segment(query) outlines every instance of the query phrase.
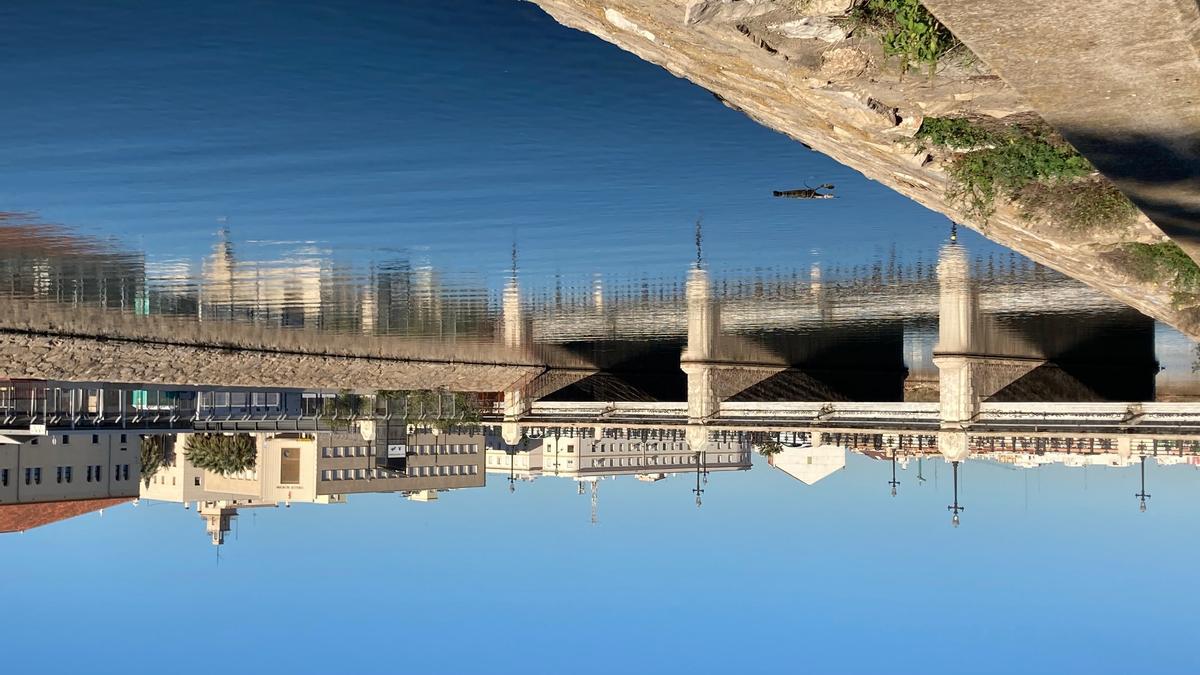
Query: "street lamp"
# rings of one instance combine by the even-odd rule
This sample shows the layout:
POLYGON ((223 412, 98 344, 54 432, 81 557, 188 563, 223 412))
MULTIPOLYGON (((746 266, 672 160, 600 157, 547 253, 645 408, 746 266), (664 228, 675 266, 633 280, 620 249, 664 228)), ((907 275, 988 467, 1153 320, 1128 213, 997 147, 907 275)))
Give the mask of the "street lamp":
POLYGON ((893 447, 891 454, 891 480, 887 482, 891 487, 891 496, 896 497, 898 492, 897 487, 900 483, 897 479, 896 472, 896 449, 893 447))
POLYGON ((959 461, 952 461, 953 483, 953 504, 948 506, 948 511, 952 511, 952 525, 957 528, 960 523, 959 513, 965 509, 965 507, 960 506, 958 500, 958 477, 959 461))
POLYGON ((1135 497, 1139 498, 1139 512, 1146 512, 1147 508, 1147 504, 1146 500, 1152 496, 1146 492, 1145 481, 1145 463, 1146 459, 1145 455, 1142 455, 1140 461, 1140 466, 1141 488, 1139 492, 1135 493, 1135 497))

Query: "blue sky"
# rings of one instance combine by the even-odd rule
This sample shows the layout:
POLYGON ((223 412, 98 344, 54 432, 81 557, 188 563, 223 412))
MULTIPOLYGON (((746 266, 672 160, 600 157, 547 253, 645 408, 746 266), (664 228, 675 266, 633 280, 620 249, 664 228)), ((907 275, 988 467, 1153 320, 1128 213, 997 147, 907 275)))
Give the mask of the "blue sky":
POLYGON ((589 501, 567 480, 542 479, 509 495, 503 479, 481 489, 450 493, 434 504, 411 503, 393 495, 351 496, 349 504, 245 512, 218 565, 198 515, 174 504, 126 506, 0 540, 6 603, 15 610, 5 632, 12 667, 62 672, 95 666, 122 672, 243 672, 264 668, 314 673, 331 667, 368 673, 422 668, 438 672, 615 672, 775 672, 786 670, 925 672, 1125 672, 1143 665, 1161 673, 1192 672, 1200 664, 1189 644, 1196 614, 1185 562, 1195 556, 1196 469, 1149 465, 1150 511, 1136 511, 1137 470, 1045 468, 1024 473, 974 461, 963 472, 963 527, 948 526, 949 467, 926 463, 927 484, 917 487, 915 464, 902 473, 899 497, 888 497, 889 464, 851 455, 847 468, 810 488, 761 463, 748 473, 712 475, 702 509, 694 506, 689 475, 649 485, 626 478, 601 483, 599 526, 588 524, 589 501))

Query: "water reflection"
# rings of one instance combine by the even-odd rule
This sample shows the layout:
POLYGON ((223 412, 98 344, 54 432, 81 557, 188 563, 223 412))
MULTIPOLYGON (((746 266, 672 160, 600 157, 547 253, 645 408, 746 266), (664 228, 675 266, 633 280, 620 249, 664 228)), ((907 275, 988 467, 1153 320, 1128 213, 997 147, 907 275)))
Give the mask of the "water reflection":
POLYGON ((364 276, 339 272, 316 257, 259 262, 238 259, 224 233, 197 275, 185 270, 176 282, 108 246, 44 228, 0 256, 7 281, 2 342, 10 366, 0 390, 0 501, 5 531, 22 530, 132 500, 176 502, 200 514, 213 544, 221 544, 242 509, 341 503, 357 493, 390 493, 429 503, 453 491, 485 487, 489 476, 517 494, 519 483, 550 479, 575 482, 577 494, 590 495, 592 522, 598 522, 601 481, 624 478, 676 486, 698 506, 762 454, 769 466, 811 486, 844 470, 850 453, 887 463, 884 481, 891 496, 903 497, 901 474, 915 460, 921 487, 927 460, 950 465, 947 507, 957 527, 970 494, 959 490, 968 464, 987 463, 1027 470, 1047 465, 1139 469, 1138 506, 1147 508, 1146 465, 1200 464, 1200 404, 1190 402, 1196 377, 1175 378, 1167 402, 1158 400, 1160 332, 1151 321, 1039 268, 987 269, 955 240, 941 248, 934 277, 895 270, 852 279, 817 269, 801 275, 729 279, 707 270, 699 253, 679 286, 667 282, 614 292, 600 278, 550 295, 522 283, 515 246, 506 280, 494 299, 484 287, 466 294, 443 284, 434 271, 396 265, 364 276))

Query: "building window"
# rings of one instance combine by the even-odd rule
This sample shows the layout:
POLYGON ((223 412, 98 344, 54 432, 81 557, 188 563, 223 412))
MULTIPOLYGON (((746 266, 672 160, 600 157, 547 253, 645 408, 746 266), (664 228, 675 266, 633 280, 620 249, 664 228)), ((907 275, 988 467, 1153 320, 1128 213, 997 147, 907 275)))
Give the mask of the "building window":
POLYGON ((93 434, 92 437, 92 444, 98 444, 99 442, 99 435, 97 434, 93 434))
POLYGON ((63 467, 59 465, 56 469, 56 483, 63 483, 63 467))
POLYGON ((125 434, 121 434, 120 437, 120 443, 124 445, 127 441, 127 435, 125 434))
POLYGON ((33 469, 34 479, 34 483, 40 485, 41 483, 42 472, 40 467, 38 467, 33 469))
POLYGON ((102 465, 94 465, 94 481, 98 482, 101 480, 102 472, 102 465))
POLYGON ((129 480, 130 476, 129 475, 129 464, 123 464, 123 480, 129 480))
POLYGON ((199 487, 201 484, 201 480, 199 476, 195 476, 194 479, 194 486, 195 486, 199 487))
POLYGON ((69 444, 69 437, 67 434, 63 434, 62 437, 62 444, 67 445, 65 444, 69 444))
POLYGON ((66 466, 64 472, 65 478, 65 482, 69 484, 72 482, 72 466, 66 466))
POLYGON ((8 486, 9 482, 9 469, 0 469, 0 486, 8 486))

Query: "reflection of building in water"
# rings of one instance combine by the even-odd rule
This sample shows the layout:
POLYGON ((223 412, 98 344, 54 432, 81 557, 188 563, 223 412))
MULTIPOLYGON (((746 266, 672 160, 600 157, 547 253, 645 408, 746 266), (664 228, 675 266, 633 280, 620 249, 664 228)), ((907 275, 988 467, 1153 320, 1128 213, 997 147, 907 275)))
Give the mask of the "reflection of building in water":
POLYGON ((19 531, 115 505, 137 497, 140 472, 140 437, 131 431, 70 431, 39 436, 25 436, 18 439, 6 435, 0 443, 0 531, 19 531))
POLYGON ((212 315, 221 318, 245 315, 266 319, 277 318, 286 326, 314 325, 319 320, 322 303, 322 279, 330 274, 318 258, 296 257, 278 261, 241 261, 236 259, 228 230, 223 228, 212 255, 204 261, 201 278, 199 315, 203 319, 212 315))
POLYGON ((186 447, 190 434, 179 434, 175 440, 175 452, 164 467, 148 479, 141 492, 142 498, 197 506, 215 543, 221 542, 239 508, 289 506, 293 503, 342 504, 348 494, 398 492, 415 501, 432 501, 440 491, 484 486, 483 439, 478 433, 434 433, 430 430, 415 429, 407 436, 405 468, 400 472, 377 468, 374 431, 368 423, 359 431, 325 431, 310 433, 254 434, 257 448, 255 469, 227 476, 196 467, 186 460, 186 447))
POLYGON ((0 214, 0 276, 6 280, 0 292, 10 296, 47 300, 74 306, 89 306, 147 313, 145 258, 143 254, 118 251, 107 242, 71 236, 59 228, 25 223, 12 224, 0 214))

